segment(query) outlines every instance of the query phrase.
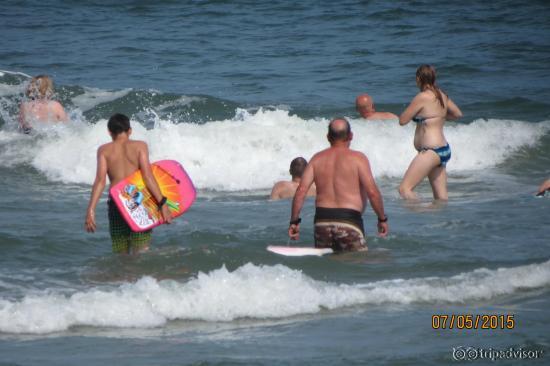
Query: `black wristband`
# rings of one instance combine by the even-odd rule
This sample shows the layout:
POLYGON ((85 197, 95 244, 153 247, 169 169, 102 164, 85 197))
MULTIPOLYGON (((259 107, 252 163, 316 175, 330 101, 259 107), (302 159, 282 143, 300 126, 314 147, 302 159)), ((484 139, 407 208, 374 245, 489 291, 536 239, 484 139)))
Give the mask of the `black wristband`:
POLYGON ((165 203, 166 203, 167 199, 165 196, 162 196, 162 198, 158 204, 158 209, 160 210, 165 203))
POLYGON ((292 220, 290 221, 290 225, 297 225, 301 223, 301 218, 296 218, 298 219, 292 220))
POLYGON ((384 223, 388 221, 388 216, 385 215, 383 219, 378 218, 378 222, 380 223, 384 223))

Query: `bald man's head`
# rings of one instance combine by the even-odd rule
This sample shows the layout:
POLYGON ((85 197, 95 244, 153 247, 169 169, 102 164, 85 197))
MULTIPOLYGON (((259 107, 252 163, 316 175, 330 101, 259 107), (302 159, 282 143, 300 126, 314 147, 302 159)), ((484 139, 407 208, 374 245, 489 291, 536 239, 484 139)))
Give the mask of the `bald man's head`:
POLYGON ((328 138, 330 142, 341 141, 346 141, 350 140, 351 136, 351 128, 349 122, 343 117, 333 119, 329 124, 328 129, 328 138))
POLYGON ((372 99, 367 93, 360 95, 356 98, 356 109, 358 113, 364 117, 368 113, 369 113, 374 110, 373 109, 373 103, 372 99))

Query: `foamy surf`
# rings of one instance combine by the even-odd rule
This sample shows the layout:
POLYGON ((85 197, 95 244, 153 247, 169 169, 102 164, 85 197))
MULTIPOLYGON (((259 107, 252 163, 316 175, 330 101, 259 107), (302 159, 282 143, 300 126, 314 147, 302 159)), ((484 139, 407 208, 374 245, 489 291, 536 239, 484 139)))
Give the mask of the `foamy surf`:
POLYGON ((102 89, 94 88, 84 88, 84 93, 72 98, 72 102, 83 112, 85 112, 101 104, 114 101, 122 98, 130 93, 131 89, 126 89, 115 91, 107 91, 102 89))
POLYGON ((288 317, 303 314, 314 314, 323 310, 362 305, 429 303, 465 303, 482 300, 489 301, 497 297, 515 294, 521 291, 550 287, 550 261, 541 263, 493 270, 483 268, 446 278, 440 277, 386 280, 364 284, 338 284, 315 280, 301 272, 281 265, 271 266, 257 266, 249 263, 232 272, 228 271, 225 267, 208 273, 201 273, 184 284, 171 280, 158 281, 147 276, 134 283, 126 284, 114 289, 93 289, 68 295, 51 292, 26 296, 20 301, 0 300, 0 331, 6 333, 30 333, 39 334, 63 331, 75 326, 148 328, 161 326, 171 320, 195 320, 211 322, 222 321, 226 322, 241 318, 272 319, 288 317))
MULTIPOLYGON (((264 189, 270 188, 275 181, 288 178, 288 164, 295 156, 303 156, 308 160, 316 152, 327 147, 326 134, 327 119, 303 119, 284 110, 260 110, 252 113, 245 110, 238 110, 232 119, 199 124, 188 121, 173 121, 155 117, 154 128, 147 129, 137 122, 133 123, 133 137, 147 141, 150 147, 151 160, 174 159, 182 163, 198 188, 230 191, 264 189)), ((13 165, 12 158, 16 156, 18 162, 32 165, 51 180, 72 183, 92 183, 95 172, 96 147, 110 140, 104 119, 95 124, 80 123, 46 132, 39 136, 22 139, 4 131, 0 131, 0 164, 4 166, 13 165)), ((496 166, 502 163, 523 148, 535 146, 550 129, 550 122, 532 123, 517 121, 489 120, 477 120, 469 124, 450 124, 446 129, 446 135, 452 148, 452 159, 448 166, 449 173, 480 170, 496 166)), ((414 130, 412 125, 401 127, 394 121, 366 122, 362 120, 351 120, 354 137, 352 148, 365 152, 369 156, 374 174, 378 177, 401 177, 416 153, 412 145, 414 130)))

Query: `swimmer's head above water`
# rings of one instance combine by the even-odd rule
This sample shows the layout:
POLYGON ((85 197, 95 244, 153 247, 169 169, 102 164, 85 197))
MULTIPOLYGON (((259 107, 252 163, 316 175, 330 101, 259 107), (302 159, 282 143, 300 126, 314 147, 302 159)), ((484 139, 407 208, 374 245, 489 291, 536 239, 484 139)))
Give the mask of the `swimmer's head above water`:
POLYGON ((307 161, 305 158, 301 157, 297 157, 291 161, 289 172, 293 179, 297 178, 301 178, 305 169, 307 165, 307 161))
POLYGON ((368 118, 369 114, 373 112, 374 112, 374 104, 372 98, 369 94, 363 93, 365 94, 359 95, 356 99, 356 109, 359 114, 364 118, 368 118))
POLYGON ((27 88, 26 92, 26 96, 31 99, 36 100, 50 99, 53 94, 53 81, 49 76, 45 75, 39 75, 32 78, 27 88))

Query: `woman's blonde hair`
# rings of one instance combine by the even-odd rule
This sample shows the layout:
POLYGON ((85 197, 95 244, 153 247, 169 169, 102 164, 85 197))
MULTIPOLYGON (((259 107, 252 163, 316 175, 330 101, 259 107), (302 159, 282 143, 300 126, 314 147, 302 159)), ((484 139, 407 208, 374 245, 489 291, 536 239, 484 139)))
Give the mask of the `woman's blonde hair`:
POLYGON ((53 81, 49 76, 45 75, 39 75, 32 78, 27 88, 26 94, 28 98, 35 99, 49 99, 53 94, 53 81))

